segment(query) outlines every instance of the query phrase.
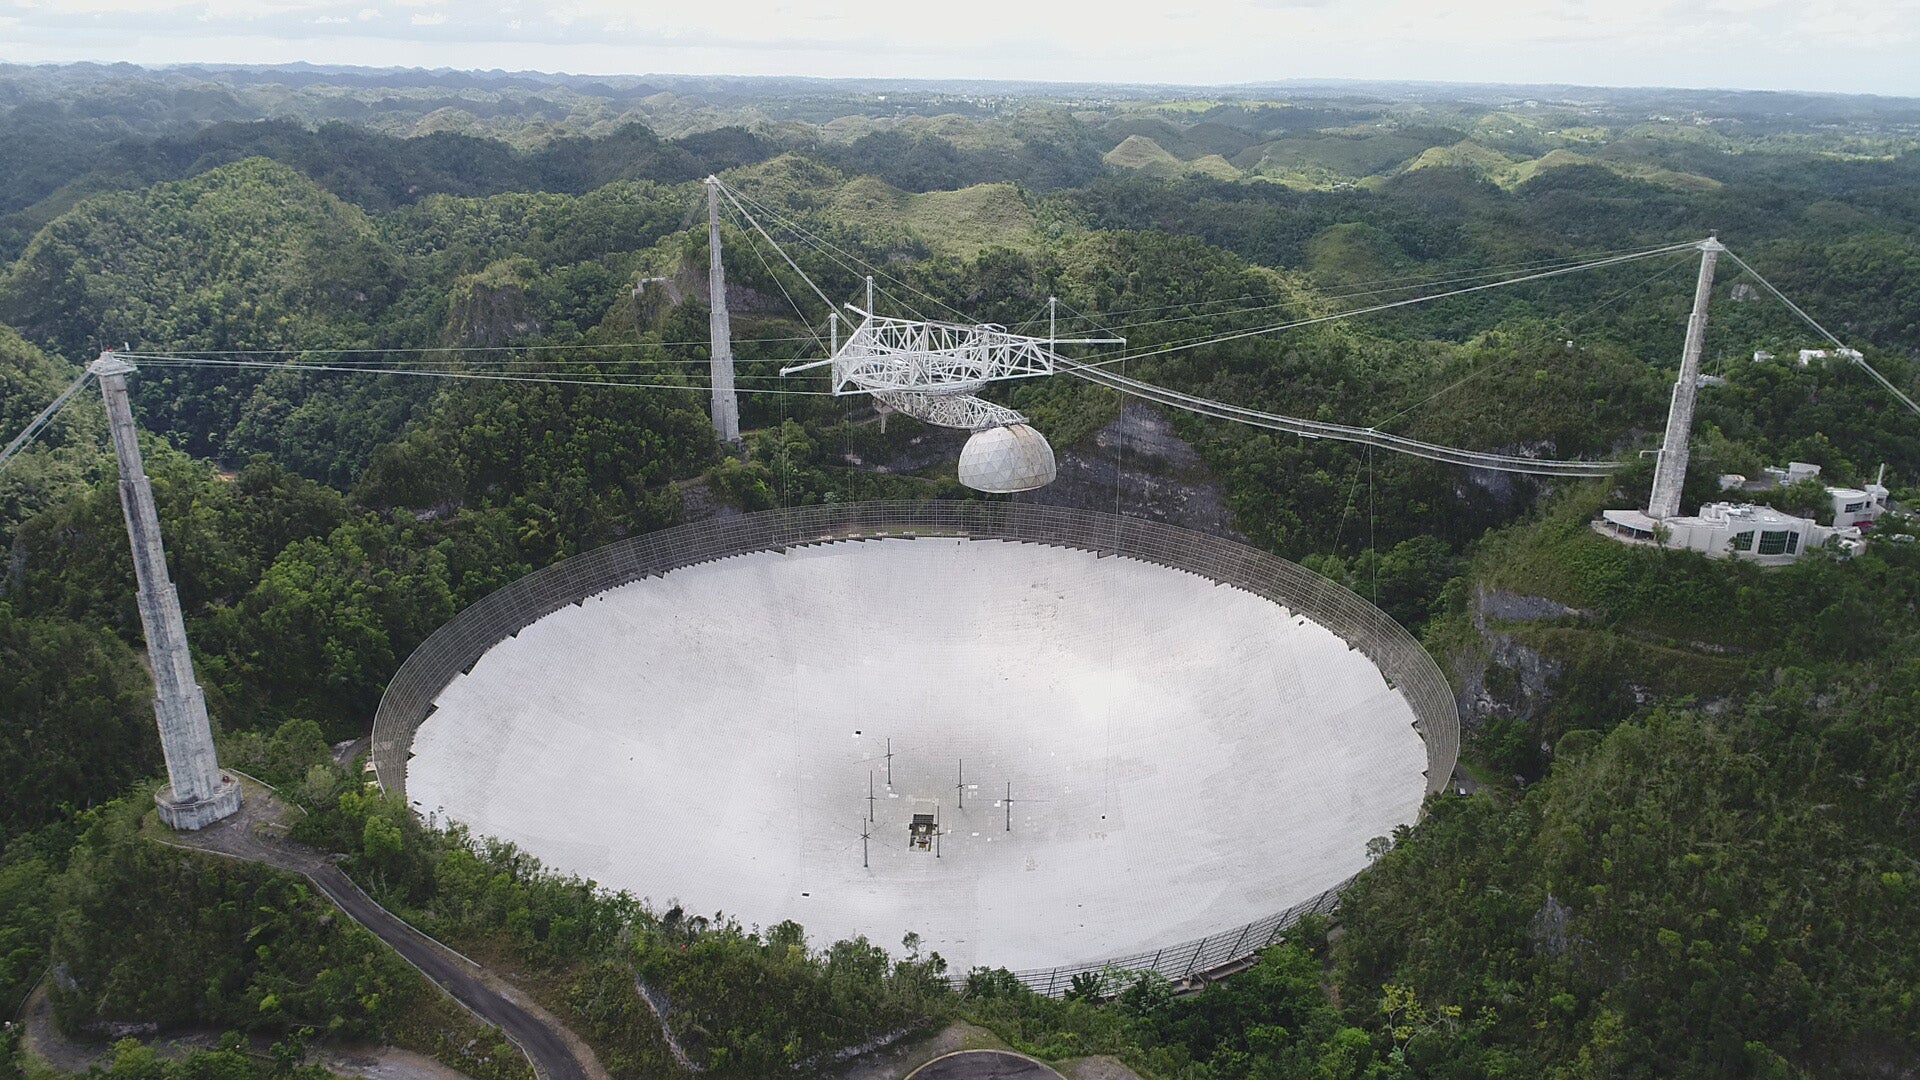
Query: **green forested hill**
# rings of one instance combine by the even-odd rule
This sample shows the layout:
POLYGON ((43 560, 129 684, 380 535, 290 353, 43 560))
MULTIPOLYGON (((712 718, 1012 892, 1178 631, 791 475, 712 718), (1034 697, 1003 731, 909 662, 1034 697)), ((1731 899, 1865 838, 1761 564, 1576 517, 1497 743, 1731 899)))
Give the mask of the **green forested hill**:
MULTIPOLYGON (((363 212, 325 192, 294 170, 263 159, 253 159, 141 192, 105 194, 85 201, 46 225, 0 282, 0 319, 51 350, 81 363, 105 347, 212 350, 220 352, 365 345, 375 340, 404 283, 400 263, 363 212)), ((154 369, 140 385, 150 425, 202 454, 225 450, 260 376, 239 371, 219 377, 154 369)), ((326 460, 338 433, 315 431, 306 461, 326 460)))
MULTIPOLYGON (((743 453, 722 453, 706 420, 704 172, 717 169, 761 210, 809 275, 834 299, 857 299, 874 271, 883 308, 1038 327, 1057 296, 1062 333, 1121 332, 1137 351, 1379 303, 1594 253, 1720 235, 1910 392, 1920 391, 1920 155, 1897 131, 1898 110, 1648 125, 1640 99, 1525 109, 1433 100, 1035 101, 1026 106, 834 90, 783 103, 715 90, 527 86, 389 87, 224 83, 199 112, 180 94, 142 123, 93 97, 98 117, 29 99, 30 77, 1 71, 0 134, 46 154, 17 167, 1 229, 0 425, 9 438, 106 343, 286 365, 271 372, 145 363, 133 379, 163 531, 222 748, 308 807, 307 838, 339 852, 369 891, 462 946, 524 966, 623 1080, 672 1070, 631 976, 672 987, 719 1075, 766 1076, 894 1027, 965 1015, 1046 1056, 1113 1051, 1153 1080, 1435 1077, 1893 1077, 1920 1052, 1920 796, 1920 560, 1901 544, 1775 571, 1611 544, 1585 527, 1596 509, 1645 499, 1644 461, 1609 484, 1551 485, 1175 416, 1239 534, 1347 583, 1419 633, 1458 680, 1477 795, 1439 797, 1347 894, 1336 935, 1311 923, 1246 973, 1190 998, 1156 982, 1082 982, 1068 1001, 1039 1001, 987 971, 950 996, 930 958, 892 965, 867 944, 810 942, 792 925, 753 930, 597 894, 492 841, 433 831, 326 760, 325 742, 361 736, 397 664, 454 611, 552 560, 697 514, 831 500, 964 496, 936 436, 841 399, 747 395, 743 453), (557 380, 444 382, 427 372, 557 380), (275 119, 246 111, 264 97, 293 104, 275 119)), ((214 872, 142 846, 133 819, 157 764, 118 494, 89 395, 0 478, 0 1008, 58 958, 83 977, 61 1007, 73 1019, 128 1012, 291 1034, 314 1018, 392 1035, 408 1023, 366 995, 412 991, 275 877, 214 872), (212 958, 174 972, 151 937, 122 949, 115 932, 187 925, 212 958), (241 903, 279 911, 245 948, 241 903), (135 912, 117 898, 149 886, 166 902, 135 912)), ((1123 363, 1122 373, 1225 401, 1479 449, 1627 458, 1654 444, 1679 350, 1694 262, 1685 255, 1123 363)), ((1819 342, 1725 261, 1711 325, 1688 504, 1713 495, 1713 474, 1802 459, 1853 482, 1885 465, 1898 499, 1920 494, 1920 421, 1853 366, 1752 361, 1819 342)), ((817 300, 755 233, 730 219, 724 228, 743 386, 782 388, 769 363, 817 353, 817 300)), ((996 389, 1064 449, 1094 455, 1119 403, 1082 382, 1053 378, 996 389)), ((1122 503, 1161 481, 1143 459, 1122 458, 1122 503)))
POLYGON ((186 181, 163 184, 139 193, 105 195, 86 201, 43 228, 0 284, 0 318, 67 355, 78 356, 125 341, 181 349, 271 349, 356 343, 398 290, 397 267, 365 214, 326 192, 291 168, 263 159, 250 159, 186 181))
POLYGON ((1891 543, 1852 563, 1816 558, 1777 572, 1613 544, 1585 527, 1600 490, 1561 500, 1536 523, 1488 538, 1467 574, 1470 585, 1564 604, 1561 618, 1507 620, 1472 592, 1457 596, 1458 661, 1495 693, 1482 745, 1492 767, 1545 778, 1516 798, 1448 800, 1347 897, 1339 963, 1350 985, 1419 976, 1477 1020, 1455 1034, 1485 1061, 1496 1046, 1523 1046, 1534 1070, 1605 1068, 1619 1075, 1877 1075, 1902 1054, 1920 1017, 1920 957, 1900 942, 1920 920, 1912 843, 1920 736, 1913 723, 1920 662, 1919 556, 1891 543), (1542 702, 1510 689, 1538 676, 1509 667, 1532 655, 1558 670, 1542 702), (1487 655, 1473 622, 1506 660, 1487 655))
POLYGON ((311 128, 297 121, 224 118, 212 123, 184 120, 150 133, 150 112, 124 127, 107 118, 74 116, 70 106, 28 102, 0 114, 0 137, 33 145, 42 153, 18 156, 0 196, 0 253, 10 258, 37 229, 87 195, 105 191, 137 190, 158 182, 188 178, 242 160, 263 156, 289 166, 341 198, 375 211, 393 210, 434 194, 477 196, 518 191, 543 191, 582 194, 617 180, 684 181, 772 156, 781 144, 739 128, 703 131, 677 140, 662 140, 642 124, 628 123, 589 135, 552 133, 533 148, 518 148, 493 139, 452 132, 438 132, 411 139, 340 121, 311 128))

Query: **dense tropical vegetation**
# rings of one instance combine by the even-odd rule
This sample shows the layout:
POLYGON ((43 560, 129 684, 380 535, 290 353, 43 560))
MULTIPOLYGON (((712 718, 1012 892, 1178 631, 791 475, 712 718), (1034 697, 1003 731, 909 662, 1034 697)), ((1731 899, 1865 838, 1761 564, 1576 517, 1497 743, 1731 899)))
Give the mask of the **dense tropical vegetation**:
MULTIPOLYGON (((1035 997, 1000 971, 952 972, 913 942, 809 942, 800 926, 744 927, 690 897, 661 909, 550 872, 507 844, 429 826, 332 760, 328 744, 365 735, 382 687, 413 647, 457 610, 529 571, 611 540, 724 510, 870 498, 959 498, 949 439, 828 397, 745 395, 743 452, 716 446, 705 413, 704 174, 722 173, 832 298, 858 297, 868 263, 889 307, 1034 326, 1052 295, 1073 331, 1118 328, 1136 351, 1383 302, 1579 255, 1719 235, 1912 394, 1920 385, 1920 162, 1911 103, 1621 92, 1581 106, 1408 92, 1274 101, 998 100, 930 86, 883 104, 861 89, 661 86, 461 75, 0 69, 0 134, 11 147, 0 206, 0 433, 10 438, 108 344, 222 362, 143 361, 134 388, 165 539, 224 756, 307 810, 296 835, 332 853, 376 899, 462 950, 510 967, 623 1078, 679 1075, 674 1047, 719 1076, 829 1069, 845 1050, 964 1017, 1043 1057, 1112 1052, 1151 1078, 1889 1076, 1920 1056, 1920 553, 1897 543, 1775 571, 1611 544, 1586 528, 1597 509, 1644 499, 1650 469, 1560 487, 1174 416, 1240 536, 1341 580, 1423 635, 1462 691, 1476 795, 1437 798, 1345 896, 1337 926, 1309 923, 1247 971, 1190 997, 1155 979, 1084 978, 1064 1001, 1035 997)), ((117 489, 97 401, 82 397, 0 479, 0 1009, 47 979, 59 1023, 78 1034, 138 1023, 230 1029, 236 1041, 181 1064, 123 1044, 114 1077, 298 1076, 307 1041, 387 1040, 435 1054, 476 1076, 520 1075, 523 1063, 294 877, 157 846, 140 822, 159 765, 117 489)), ((1472 447, 1626 457, 1651 444, 1664 410, 1693 267, 1685 254, 1125 363, 1124 373, 1219 399, 1472 447)), ((1920 488, 1920 422, 1853 365, 1791 361, 1814 337, 1731 266, 1720 279, 1687 504, 1713 497, 1715 475, 1800 459, 1853 482, 1884 466, 1898 499, 1920 488)), ((812 294, 745 222, 729 219, 727 259, 744 387, 780 388, 773 362, 817 352, 812 294)), ((1059 378, 1003 390, 1067 453, 1119 462, 1103 500, 1145 514, 1164 465, 1112 443, 1117 399, 1059 378)))

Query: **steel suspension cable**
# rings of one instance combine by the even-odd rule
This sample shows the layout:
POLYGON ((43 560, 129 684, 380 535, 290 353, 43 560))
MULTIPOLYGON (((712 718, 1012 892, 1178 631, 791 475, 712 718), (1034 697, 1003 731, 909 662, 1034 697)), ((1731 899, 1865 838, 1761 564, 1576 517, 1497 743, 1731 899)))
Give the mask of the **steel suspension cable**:
POLYGON ((1914 412, 1920 415, 1920 405, 1900 389, 1866 361, 1860 351, 1849 347, 1814 319, 1770 282, 1737 255, 1727 250, 1727 256, 1758 281, 1796 315, 1840 350, 1854 363, 1862 368, 1887 390, 1914 412))
MULTIPOLYGON (((1390 287, 1369 289, 1347 288, 1332 290, 1314 290, 1314 296, 1275 299, 1271 294, 1250 294, 1232 299, 1268 301, 1257 305, 1227 310, 1187 314, 1158 319, 1138 320, 1112 324, 1101 324, 1095 319, 1082 313, 1082 317, 1112 332, 1144 326, 1154 326, 1229 316, 1300 305, 1312 299, 1344 300, 1404 291, 1413 288, 1451 284, 1488 278, 1505 271, 1489 271, 1414 281, 1390 287)), ((1568 259, 1528 265, 1520 269, 1541 269, 1566 265, 1575 261, 1568 259)), ((1197 302, 1189 305, 1168 305, 1168 307, 1200 307, 1214 302, 1197 302)), ((1101 317, 1108 317, 1123 312, 1102 312, 1101 317)))
POLYGON ((1435 294, 1404 299, 1357 309, 1285 323, 1192 339, 1151 348, 1100 361, 1095 366, 1105 366, 1127 359, 1136 359, 1167 354, 1361 316, 1478 292, 1672 253, 1697 246, 1698 240, 1531 274, 1520 277, 1470 286, 1435 294))
POLYGON ((91 378, 92 371, 86 370, 45 408, 30 421, 22 432, 9 442, 5 448, 0 450, 0 469, 30 446, 37 437, 81 390, 91 378))
MULTIPOLYGON (((1375 422, 1370 426, 1376 428, 1382 427, 1475 379, 1499 366, 1501 362, 1497 359, 1477 366, 1469 373, 1385 418, 1375 422)), ((1687 263, 1677 262, 1670 266, 1657 270, 1642 280, 1605 298, 1600 302, 1590 306, 1563 325, 1569 329, 1583 319, 1604 307, 1616 302, 1630 293, 1648 286, 1671 275, 1687 263)))
MULTIPOLYGON (((781 256, 822 301, 830 314, 839 309, 789 255, 759 224, 757 220, 744 208, 731 190, 716 179, 716 186, 742 216, 781 256)), ((807 323, 811 334, 810 322, 802 315, 803 323, 807 323)), ((798 306, 794 304, 796 313, 799 313, 798 306)), ((818 335, 814 334, 814 340, 818 341, 818 335)))
MULTIPOLYGON (((133 353, 118 353, 124 358, 159 367, 189 367, 194 366, 360 374, 380 374, 498 382, 673 390, 705 393, 710 389, 707 385, 633 381, 639 377, 597 379, 569 378, 485 372, 445 371, 439 370, 298 364, 277 362, 206 359, 177 356, 156 356, 133 353)), ((828 391, 778 390, 742 387, 739 392, 788 396, 834 396, 828 391)))
POLYGON ((1611 475, 1622 467, 1621 462, 1545 459, 1469 451, 1382 432, 1374 428, 1362 428, 1269 413, 1183 393, 1116 374, 1097 365, 1062 360, 1062 370, 1083 379, 1155 403, 1199 414, 1308 437, 1366 444, 1425 459, 1492 470, 1545 476, 1588 477, 1611 475))
MULTIPOLYGON (((770 218, 781 223, 803 239, 825 250, 833 251, 863 266, 904 289, 917 295, 946 311, 961 323, 972 322, 965 313, 960 312, 947 303, 855 255, 818 236, 749 195, 742 194, 740 198, 760 209, 770 218)), ((728 190, 723 183, 722 191, 728 190)))
MULTIPOLYGON (((811 324, 804 313, 780 280, 769 262, 757 243, 752 243, 749 235, 749 245, 765 269, 769 277, 780 291, 783 297, 793 309, 814 343, 820 347, 823 352, 829 351, 827 344, 813 329, 811 324)), ((771 238, 766 236, 764 230, 760 230, 762 236, 767 238, 769 244, 773 244, 775 248, 802 279, 828 306, 829 318, 833 313, 833 308, 825 296, 804 273, 793 262, 791 258, 786 256, 786 252, 773 242, 771 238)), ((752 219, 735 201, 734 207, 751 223, 752 219)), ((758 231, 758 225, 754 222, 754 228, 758 231)), ((724 184, 720 189, 725 193, 724 184)))
MULTIPOLYGON (((496 367, 477 371, 463 368, 397 367, 319 365, 285 361, 249 361, 171 355, 161 358, 143 355, 142 366, 152 368, 220 367, 248 368, 269 371, 351 373, 374 375, 418 375, 484 379, 505 375, 586 380, 591 376, 606 384, 659 385, 682 385, 665 381, 700 372, 701 360, 691 371, 675 370, 655 372, 599 371, 589 368, 496 367)), ((736 374, 738 378, 779 381, 782 377, 776 374, 744 372, 736 374)), ((121 352, 120 356, 135 356, 140 354, 121 352)), ((752 361, 761 365, 767 361, 752 361)))
MULTIPOLYGON (((579 343, 504 345, 498 346, 366 347, 286 347, 247 349, 198 349, 182 351, 156 349, 142 350, 145 356, 259 356, 292 355, 407 354, 534 352, 704 346, 710 342, 703 339, 695 341, 640 341, 597 344, 579 343)), ((807 335, 736 339, 736 343, 768 343, 812 340, 807 335)))

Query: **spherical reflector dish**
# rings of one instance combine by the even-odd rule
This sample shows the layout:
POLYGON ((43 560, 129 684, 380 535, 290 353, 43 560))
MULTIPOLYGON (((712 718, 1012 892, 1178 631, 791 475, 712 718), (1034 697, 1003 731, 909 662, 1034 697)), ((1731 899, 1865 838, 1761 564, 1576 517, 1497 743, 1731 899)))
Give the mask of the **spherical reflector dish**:
POLYGON ((1036 489, 1051 483, 1056 477, 1055 457, 1049 443, 1040 432, 1026 424, 1014 424, 977 431, 961 451, 958 468, 959 480, 968 487, 989 493, 1009 493, 1036 489))

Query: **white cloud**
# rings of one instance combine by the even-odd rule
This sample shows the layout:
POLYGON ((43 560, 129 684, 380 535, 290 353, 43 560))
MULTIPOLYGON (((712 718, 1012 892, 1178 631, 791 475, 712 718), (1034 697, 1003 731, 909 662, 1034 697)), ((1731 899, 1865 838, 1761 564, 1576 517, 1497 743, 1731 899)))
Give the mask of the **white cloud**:
POLYGON ((436 12, 432 13, 417 13, 411 16, 410 24, 414 26, 435 26, 444 24, 448 21, 448 17, 445 13, 436 12))

